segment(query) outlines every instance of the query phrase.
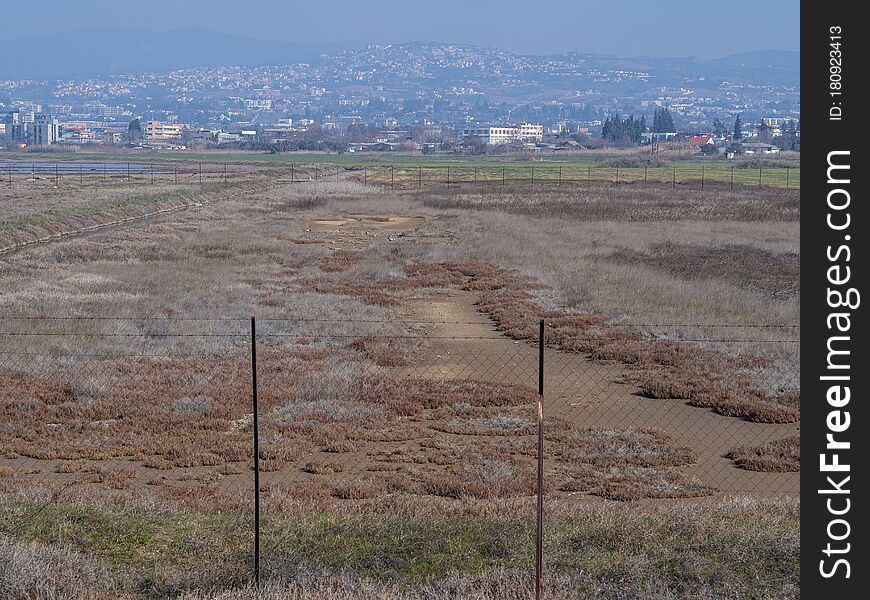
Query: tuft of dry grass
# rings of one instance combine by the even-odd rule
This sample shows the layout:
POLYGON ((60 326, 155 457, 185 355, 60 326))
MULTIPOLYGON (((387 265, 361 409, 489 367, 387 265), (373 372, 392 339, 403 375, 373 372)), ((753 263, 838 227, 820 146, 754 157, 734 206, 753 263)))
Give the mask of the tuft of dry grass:
POLYGON ((772 472, 800 472, 800 436, 791 436, 782 439, 773 441, 757 446, 743 446, 732 449, 725 457, 733 460, 738 467, 751 471, 772 472))
POLYGON ((407 360, 403 352, 398 340, 388 338, 372 336, 365 336, 357 338, 347 346, 351 349, 363 352, 366 357, 377 365, 385 367, 399 367, 407 365, 407 360))
POLYGON ((359 253, 345 250, 337 250, 328 255, 323 257, 319 262, 319 267, 322 271, 330 273, 345 272, 355 265, 360 259, 359 253))
POLYGON ((108 600, 117 596, 112 591, 107 571, 93 559, 61 545, 47 545, 0 538, 0 597, 6 598, 44 600, 61 600, 71 598, 86 600, 108 600))

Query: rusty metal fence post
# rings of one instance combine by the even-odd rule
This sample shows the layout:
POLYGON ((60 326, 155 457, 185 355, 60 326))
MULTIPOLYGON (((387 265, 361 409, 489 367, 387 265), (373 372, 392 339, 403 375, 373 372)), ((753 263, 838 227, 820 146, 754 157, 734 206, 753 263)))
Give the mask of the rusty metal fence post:
POLYGON ((536 546, 535 569, 535 586, 536 600, 541 600, 543 541, 543 471, 544 465, 543 461, 544 443, 543 418, 544 370, 544 338, 545 324, 543 318, 539 325, 539 350, 538 383, 537 424, 537 496, 536 519, 536 546))
POLYGON ((254 316, 251 316, 251 354, 253 429, 254 488, 255 511, 254 540, 254 571, 255 585, 259 589, 260 571, 260 473, 259 450, 258 395, 257 372, 256 343, 256 321, 254 316))

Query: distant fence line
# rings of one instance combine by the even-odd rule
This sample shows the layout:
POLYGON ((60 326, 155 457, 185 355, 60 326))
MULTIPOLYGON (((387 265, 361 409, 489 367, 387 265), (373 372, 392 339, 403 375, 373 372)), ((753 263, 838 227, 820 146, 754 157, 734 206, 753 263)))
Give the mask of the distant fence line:
MULTIPOLYGON (((500 186, 538 185, 567 186, 623 184, 666 186, 675 189, 708 189, 763 188, 800 189, 800 167, 745 167, 719 164, 705 165, 633 166, 567 165, 485 165, 477 166, 455 165, 371 165, 349 166, 325 163, 273 166, 280 180, 289 183, 299 183, 346 180, 398 190, 465 186, 485 190, 496 189, 500 186)), ((225 182, 246 173, 230 163, 185 163, 137 162, 119 163, 19 162, 0 163, 0 175, 10 187, 17 181, 46 181, 58 186, 63 183, 85 185, 118 182, 190 184, 225 182)))
POLYGON ((78 163, 74 162, 59 162, 53 163, 16 161, 0 163, 0 176, 8 186, 13 186, 16 181, 47 181, 57 186, 64 182, 73 184, 102 184, 116 182, 174 183, 178 184, 194 182, 202 185, 206 183, 225 182, 240 175, 237 169, 230 170, 229 163, 207 163, 183 164, 152 162, 129 162, 125 163, 103 162, 78 163))
POLYGON ((800 189, 800 169, 788 166, 772 168, 768 167, 749 168, 732 165, 673 165, 669 166, 628 166, 575 165, 429 166, 380 165, 374 166, 344 167, 344 171, 365 184, 379 184, 395 189, 408 189, 439 186, 475 185, 480 188, 522 184, 564 184, 568 185, 595 184, 656 184, 669 186, 675 189, 679 186, 703 190, 707 188, 764 187, 800 189))

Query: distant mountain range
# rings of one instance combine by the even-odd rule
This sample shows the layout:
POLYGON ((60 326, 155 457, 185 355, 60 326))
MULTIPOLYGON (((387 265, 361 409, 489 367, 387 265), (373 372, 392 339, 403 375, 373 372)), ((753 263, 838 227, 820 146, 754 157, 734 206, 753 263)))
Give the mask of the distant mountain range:
MULTIPOLYGON (((85 30, 33 37, 0 39, 0 79, 73 79, 145 72, 159 72, 192 67, 233 66, 248 66, 317 61, 321 55, 338 53, 359 48, 353 44, 328 43, 316 44, 261 40, 197 29, 187 29, 169 32, 153 32, 134 29, 105 28, 85 30)), ((799 81, 800 52, 796 51, 767 50, 733 55, 719 59, 705 60, 694 58, 630 58, 600 57, 604 63, 660 67, 664 65, 679 69, 696 70, 700 67, 724 76, 736 75, 753 80, 799 81)))
POLYGON ((763 50, 759 51, 736 54, 719 59, 714 61, 733 66, 762 67, 795 71, 799 71, 800 67, 800 51, 770 50, 763 50))

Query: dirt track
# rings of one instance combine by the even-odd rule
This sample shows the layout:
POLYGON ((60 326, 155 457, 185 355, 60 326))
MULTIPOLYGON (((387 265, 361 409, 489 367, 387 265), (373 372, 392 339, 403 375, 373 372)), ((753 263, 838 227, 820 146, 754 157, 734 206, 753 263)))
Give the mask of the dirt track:
MULTIPOLYGON (((761 443, 799 433, 799 424, 774 424, 758 423, 722 416, 706 409, 692 407, 680 400, 651 399, 641 396, 637 388, 624 382, 626 370, 622 365, 593 362, 581 355, 563 353, 548 348, 545 352, 545 417, 561 418, 581 428, 656 428, 669 434, 677 445, 684 445, 695 450, 699 462, 682 470, 727 494, 779 495, 799 493, 799 474, 753 472, 737 468, 723 455, 736 446, 761 443)), ((409 307, 409 314, 421 320, 446 321, 430 328, 434 337, 479 339, 440 339, 435 346, 442 355, 454 355, 459 358, 452 371, 444 372, 444 362, 439 357, 432 370, 441 370, 444 377, 473 377, 486 380, 495 374, 501 381, 536 386, 538 351, 536 347, 506 338, 475 309, 473 293, 452 292, 431 301, 417 301, 409 307), (506 357, 511 358, 510 364, 499 365, 506 357), (472 365, 462 361, 473 355, 472 365)))

